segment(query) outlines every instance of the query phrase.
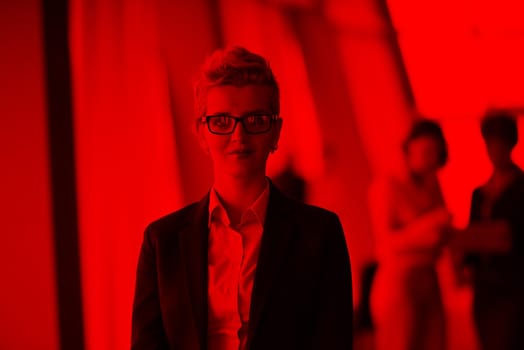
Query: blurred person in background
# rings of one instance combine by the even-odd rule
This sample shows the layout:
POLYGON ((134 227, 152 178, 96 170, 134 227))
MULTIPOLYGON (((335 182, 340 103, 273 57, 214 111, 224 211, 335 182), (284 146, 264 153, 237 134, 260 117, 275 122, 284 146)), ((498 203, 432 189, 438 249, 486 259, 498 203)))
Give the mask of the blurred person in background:
POLYGON ((481 131, 493 171, 487 182, 473 191, 471 204, 470 223, 467 229, 454 235, 452 245, 455 249, 464 253, 468 273, 473 285, 473 314, 482 350, 510 350, 524 349, 524 172, 512 161, 512 152, 518 141, 518 133, 516 119, 512 114, 502 111, 491 111, 486 114, 481 123, 481 131))
POLYGON ((445 327, 444 314, 437 274, 435 266, 441 252, 451 218, 443 199, 437 173, 447 162, 447 144, 440 126, 434 121, 422 119, 415 122, 403 146, 405 161, 404 171, 375 182, 370 189, 370 209, 374 227, 378 266, 371 291, 371 311, 375 335, 376 350, 440 350, 445 348, 445 327))
POLYGON ((201 146, 213 161, 214 182, 210 190, 201 200, 152 223, 146 229, 138 263, 132 321, 132 349, 223 350, 253 350, 352 349, 352 292, 350 262, 342 226, 336 214, 292 199, 280 192, 266 176, 266 163, 269 155, 277 149, 282 124, 278 84, 265 58, 240 47, 215 51, 205 63, 195 89, 197 113, 195 131, 201 146))

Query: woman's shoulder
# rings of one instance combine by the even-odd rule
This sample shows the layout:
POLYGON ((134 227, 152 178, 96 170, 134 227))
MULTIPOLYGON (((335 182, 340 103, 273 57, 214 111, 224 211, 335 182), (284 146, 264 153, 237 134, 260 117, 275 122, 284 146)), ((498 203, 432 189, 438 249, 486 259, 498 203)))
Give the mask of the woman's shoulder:
POLYGON ((160 217, 148 224, 146 228, 146 234, 148 233, 154 235, 162 235, 166 233, 171 234, 178 232, 182 228, 190 224, 200 216, 204 217, 207 213, 207 205, 206 196, 202 200, 189 204, 175 211, 160 217))
POLYGON ((287 212, 286 216, 289 214, 288 218, 298 223, 300 226, 305 228, 322 227, 337 225, 340 221, 338 216, 335 212, 320 206, 302 202, 283 194, 280 198, 280 202, 279 205, 285 207, 287 212))
POLYGON ((342 225, 338 215, 334 211, 318 206, 302 203, 298 203, 295 212, 295 227, 302 240, 319 247, 324 245, 322 242, 336 240, 344 236, 342 225))
POLYGON ((154 226, 154 227, 170 225, 179 223, 183 221, 194 212, 199 202, 194 202, 182 208, 170 213, 160 217, 151 222, 148 226, 154 226))
POLYGON ((297 210, 299 211, 301 216, 307 219, 318 220, 320 219, 325 220, 338 220, 338 215, 334 212, 326 208, 310 204, 303 203, 299 203, 297 210))
POLYGON ((296 199, 286 194, 286 192, 275 186, 272 186, 272 190, 273 194, 272 199, 269 204, 282 208, 278 210, 286 212, 291 211, 292 215, 297 217, 306 219, 313 218, 319 218, 332 217, 337 215, 335 213, 323 207, 307 203, 296 199))

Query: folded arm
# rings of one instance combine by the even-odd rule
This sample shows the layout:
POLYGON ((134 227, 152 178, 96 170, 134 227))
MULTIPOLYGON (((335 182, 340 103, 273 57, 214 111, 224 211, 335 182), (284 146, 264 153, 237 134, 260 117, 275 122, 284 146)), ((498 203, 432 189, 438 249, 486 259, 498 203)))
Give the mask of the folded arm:
POLYGON ((476 222, 469 225, 466 229, 455 232, 451 241, 451 245, 456 249, 469 253, 492 254, 503 254, 507 253, 511 250, 512 246, 511 230, 509 224, 503 220, 494 220, 492 221, 476 222))
POLYGON ((438 208, 417 217, 401 228, 396 228, 394 224, 394 219, 395 197, 393 193, 393 185, 386 181, 375 183, 371 189, 369 195, 370 210, 377 248, 380 253, 425 251, 435 249, 442 241, 444 237, 444 227, 449 224, 450 218, 449 212, 444 208, 438 208))

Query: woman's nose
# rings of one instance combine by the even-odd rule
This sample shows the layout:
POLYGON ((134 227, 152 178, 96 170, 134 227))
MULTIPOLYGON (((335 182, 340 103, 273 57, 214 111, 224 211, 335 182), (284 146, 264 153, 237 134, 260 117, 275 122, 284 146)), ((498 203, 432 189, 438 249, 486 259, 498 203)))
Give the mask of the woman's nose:
POLYGON ((237 140, 237 141, 245 139, 248 135, 246 132, 242 122, 239 121, 236 126, 231 135, 231 140, 237 140))

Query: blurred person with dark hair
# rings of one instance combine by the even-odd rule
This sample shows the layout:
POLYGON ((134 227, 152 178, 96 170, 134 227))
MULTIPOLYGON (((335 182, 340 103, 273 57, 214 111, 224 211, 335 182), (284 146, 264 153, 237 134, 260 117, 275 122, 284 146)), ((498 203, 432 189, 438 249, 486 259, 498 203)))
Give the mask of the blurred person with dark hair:
POLYGON ((524 349, 524 172, 512 161, 512 152, 518 141, 518 133, 516 119, 512 114, 504 111, 491 111, 481 121, 481 131, 493 171, 487 182, 473 191, 471 204, 470 223, 467 229, 454 235, 453 246, 466 254, 466 261, 473 284, 473 311, 482 350, 509 350, 524 349))
POLYGON ((138 263, 132 321, 132 349, 231 350, 352 349, 352 292, 350 263, 343 231, 337 214, 293 200, 278 190, 266 176, 267 157, 277 149, 282 124, 278 84, 265 58, 240 47, 216 51, 207 59, 195 88, 196 112, 195 132, 202 147, 213 161, 214 183, 203 199, 152 223, 146 229, 138 263))
POLYGON ((373 221, 378 265, 371 292, 371 310, 377 350, 440 350, 445 348, 445 328, 444 313, 435 265, 441 253, 442 247, 451 217, 445 206, 437 174, 447 161, 447 144, 440 126, 436 122, 420 118, 414 124, 403 146, 405 161, 404 171, 399 175, 392 175, 373 184, 370 191, 370 209, 373 221))

